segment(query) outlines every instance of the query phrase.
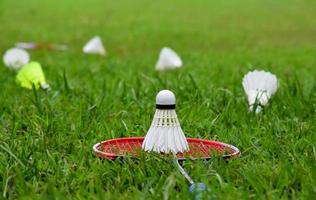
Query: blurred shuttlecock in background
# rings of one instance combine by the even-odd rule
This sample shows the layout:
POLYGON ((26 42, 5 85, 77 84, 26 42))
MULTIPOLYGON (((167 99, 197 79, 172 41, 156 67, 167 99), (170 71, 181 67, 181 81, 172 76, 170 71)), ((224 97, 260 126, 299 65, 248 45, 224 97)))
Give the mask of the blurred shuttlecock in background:
POLYGON ((83 52, 89 54, 98 54, 104 56, 106 55, 106 51, 103 45, 101 38, 98 36, 96 36, 94 37, 87 42, 83 48, 83 52))
POLYGON ((175 96, 171 91, 167 90, 162 90, 157 94, 156 99, 156 110, 151 126, 148 131, 143 142, 142 147, 145 151, 154 151, 160 153, 172 153, 174 154, 181 153, 189 149, 189 147, 185 136, 181 128, 175 109, 175 105, 176 101, 175 96))
POLYGON ((65 51, 69 48, 66 45, 60 44, 42 43, 38 42, 17 42, 19 43, 15 43, 15 46, 19 48, 28 49, 41 49, 54 50, 61 51, 65 51))
POLYGON ((45 76, 44 74, 41 66, 40 63, 36 62, 31 62, 27 64, 22 68, 22 69, 18 71, 18 73, 16 77, 16 81, 23 87, 28 89, 32 89, 32 85, 34 84, 35 89, 37 89, 41 88, 45 90, 50 88, 49 84, 46 81, 45 76))
POLYGON ((29 62, 30 58, 28 52, 23 49, 17 48, 10 48, 12 49, 8 49, 3 56, 3 61, 5 65, 9 68, 17 70, 21 68, 21 67, 29 62))
POLYGON ((268 105, 268 102, 272 95, 277 91, 278 85, 278 81, 277 77, 269 72, 255 70, 251 72, 248 72, 244 77, 242 83, 245 92, 248 98, 249 108, 250 111, 254 111, 253 110, 256 104, 257 106, 255 112, 258 113, 261 111, 264 106, 268 105))
POLYGON ((156 64, 156 70, 165 70, 179 68, 182 66, 182 62, 181 58, 177 55, 177 53, 170 48, 166 47, 164 47, 161 51, 159 57, 159 58, 156 64))

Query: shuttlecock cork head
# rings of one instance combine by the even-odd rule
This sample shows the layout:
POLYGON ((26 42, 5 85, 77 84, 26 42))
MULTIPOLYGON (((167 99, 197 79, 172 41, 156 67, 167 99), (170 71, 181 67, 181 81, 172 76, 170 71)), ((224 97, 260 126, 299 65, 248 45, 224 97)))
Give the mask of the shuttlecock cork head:
POLYGON ((156 108, 159 109, 175 109, 176 99, 174 93, 168 90, 162 90, 157 94, 156 99, 156 108))
POLYGON ((30 57, 28 53, 28 52, 23 49, 17 48, 12 48, 8 50, 7 50, 3 56, 3 61, 5 65, 9 68, 16 70, 18 70, 23 67, 22 66, 26 64, 30 61, 30 57))
POLYGON ((160 153, 174 153, 172 154, 182 153, 189 149, 188 143, 182 130, 178 119, 175 110, 176 100, 175 96, 171 91, 167 90, 162 90, 157 94, 156 99, 156 111, 150 127, 145 137, 142 147, 145 151, 152 151, 160 153))

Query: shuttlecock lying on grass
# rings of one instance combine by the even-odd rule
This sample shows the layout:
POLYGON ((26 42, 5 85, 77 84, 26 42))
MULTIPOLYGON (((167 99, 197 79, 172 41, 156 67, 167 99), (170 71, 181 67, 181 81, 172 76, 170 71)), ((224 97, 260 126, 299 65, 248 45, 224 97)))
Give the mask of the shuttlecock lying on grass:
POLYGON ((104 56, 106 55, 106 51, 103 45, 101 38, 98 36, 96 36, 94 37, 87 42, 83 48, 83 52, 89 54, 98 54, 104 56))
POLYGON ((45 90, 50 88, 48 87, 51 87, 47 83, 41 66, 40 63, 36 62, 30 62, 30 63, 24 66, 23 67, 18 73, 16 77, 16 81, 23 87, 28 89, 32 89, 32 85, 34 84, 35 89, 41 88, 45 90))
POLYGON ((178 68, 182 66, 182 62, 181 58, 177 55, 177 53, 170 48, 166 47, 164 47, 161 51, 159 57, 159 58, 156 64, 156 70, 165 70, 178 68))
POLYGON ((142 145, 142 148, 146 151, 154 151, 160 153, 175 153, 173 154, 181 153, 189 149, 189 147, 185 136, 181 128, 175 109, 175 95, 171 91, 167 90, 162 90, 157 94, 156 99, 156 111, 150 128, 147 133, 142 145))
POLYGON ((277 90, 278 86, 278 82, 277 77, 269 72, 254 70, 256 71, 250 72, 248 72, 244 77, 242 83, 245 92, 248 98, 249 108, 250 111, 254 111, 253 110, 257 102, 257 104, 256 111, 254 112, 258 113, 263 109, 261 108, 269 104, 268 103, 268 102, 271 97, 277 90))
POLYGON ((9 68, 17 70, 21 68, 21 67, 29 62, 30 58, 30 57, 27 51, 24 50, 19 48, 11 48, 6 51, 3 57, 3 61, 5 65, 9 68))
POLYGON ((61 44, 42 43, 36 42, 17 42, 19 43, 15 43, 15 46, 19 48, 28 49, 43 49, 54 50, 61 51, 65 51, 69 48, 65 45, 61 44))

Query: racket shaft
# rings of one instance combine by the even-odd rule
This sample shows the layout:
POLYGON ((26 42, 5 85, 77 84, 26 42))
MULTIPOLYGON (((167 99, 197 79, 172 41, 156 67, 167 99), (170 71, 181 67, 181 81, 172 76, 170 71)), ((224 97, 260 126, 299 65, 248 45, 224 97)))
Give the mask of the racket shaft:
POLYGON ((194 182, 193 180, 184 169, 180 164, 179 165, 178 159, 174 159, 174 161, 178 168, 180 172, 188 181, 191 185, 195 183, 194 182))

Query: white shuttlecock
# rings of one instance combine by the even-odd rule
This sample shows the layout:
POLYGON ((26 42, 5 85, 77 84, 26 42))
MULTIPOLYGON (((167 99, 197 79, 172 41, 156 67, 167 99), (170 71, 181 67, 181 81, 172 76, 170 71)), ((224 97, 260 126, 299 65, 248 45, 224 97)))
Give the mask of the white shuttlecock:
POLYGON ((103 45, 101 38, 98 36, 96 36, 94 37, 87 42, 83 48, 83 52, 89 54, 98 54, 104 56, 106 55, 106 51, 103 45))
POLYGON ((60 44, 43 43, 33 42, 18 42, 14 44, 17 48, 28 49, 46 49, 51 50, 64 51, 68 50, 68 47, 66 45, 60 44))
POLYGON ((29 63, 30 59, 28 52, 23 49, 17 48, 10 48, 12 49, 8 49, 3 56, 3 61, 5 65, 9 68, 17 70, 21 68, 24 65, 28 63, 29 63))
POLYGON ((156 70, 165 70, 178 68, 182 66, 182 61, 180 57, 179 57, 177 53, 170 48, 166 47, 164 47, 161 51, 159 57, 159 58, 156 64, 156 70))
POLYGON ((185 136, 182 130, 175 110, 175 105, 176 107, 175 100, 176 102, 175 96, 171 91, 167 90, 162 90, 157 94, 156 99, 156 110, 151 126, 148 131, 143 142, 142 147, 145 151, 154 151, 160 153, 174 153, 172 154, 182 153, 190 148, 189 147, 185 136))
POLYGON ((269 104, 268 103, 268 102, 272 95, 277 91, 278 85, 278 81, 277 77, 269 72, 254 70, 256 71, 248 72, 244 77, 242 83, 245 92, 248 98, 249 108, 250 111, 253 111, 254 107, 254 106, 257 102, 258 105, 255 112, 258 113, 263 109, 261 108, 269 104))

